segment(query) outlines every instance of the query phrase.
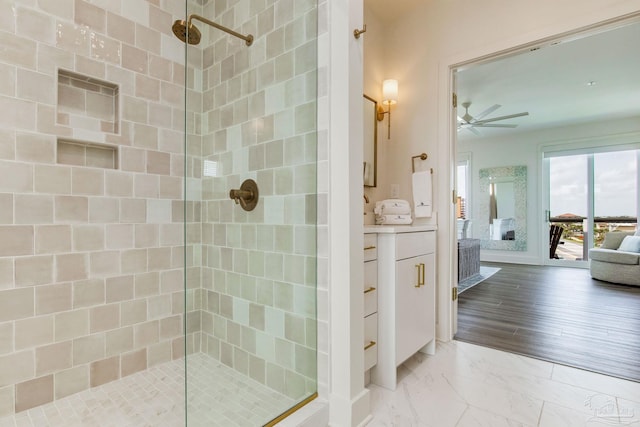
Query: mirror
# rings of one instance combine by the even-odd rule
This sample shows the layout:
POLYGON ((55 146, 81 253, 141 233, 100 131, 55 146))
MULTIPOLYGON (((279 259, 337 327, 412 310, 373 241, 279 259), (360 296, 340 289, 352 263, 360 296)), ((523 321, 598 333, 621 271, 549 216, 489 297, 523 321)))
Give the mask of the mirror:
POLYGON ((526 166, 511 166, 480 169, 479 174, 479 210, 480 218, 479 223, 482 248, 496 250, 525 251, 527 242, 526 229, 526 181, 527 170, 526 166))
POLYGON ((489 219, 490 227, 489 239, 494 240, 515 240, 515 208, 514 185, 513 181, 511 177, 490 179, 489 189, 490 211, 489 219))
POLYGON ((377 101, 363 94, 363 134, 364 138, 363 145, 364 149, 363 164, 363 181, 365 187, 376 187, 377 175, 377 122, 376 118, 377 110, 377 101))

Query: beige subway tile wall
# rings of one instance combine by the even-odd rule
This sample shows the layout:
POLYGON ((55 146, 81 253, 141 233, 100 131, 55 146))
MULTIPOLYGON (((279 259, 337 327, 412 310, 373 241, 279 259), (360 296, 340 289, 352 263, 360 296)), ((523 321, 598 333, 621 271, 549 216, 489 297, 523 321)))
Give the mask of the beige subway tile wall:
POLYGON ((99 3, 81 0, 48 0, 35 2, 5 1, 0 4, 0 13, 5 17, 0 35, 0 73, 0 237, 0 416, 12 414, 137 372, 183 356, 183 290, 182 223, 184 156, 184 45, 171 33, 171 22, 184 16, 185 0, 115 0, 99 3))

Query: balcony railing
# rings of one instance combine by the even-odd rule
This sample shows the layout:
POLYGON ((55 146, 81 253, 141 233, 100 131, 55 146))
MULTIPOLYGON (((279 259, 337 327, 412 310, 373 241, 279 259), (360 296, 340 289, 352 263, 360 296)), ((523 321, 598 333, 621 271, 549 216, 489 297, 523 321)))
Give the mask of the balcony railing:
MULTIPOLYGON (((588 248, 585 244, 588 238, 588 232, 583 231, 583 225, 586 217, 552 217, 548 219, 553 224, 559 225, 564 229, 561 242, 556 252, 560 258, 572 260, 588 260, 588 248)), ((637 217, 632 217, 625 216, 621 217, 594 217, 594 246, 599 247, 603 242, 605 233, 609 231, 619 230, 626 231, 633 231, 637 229, 637 217)))

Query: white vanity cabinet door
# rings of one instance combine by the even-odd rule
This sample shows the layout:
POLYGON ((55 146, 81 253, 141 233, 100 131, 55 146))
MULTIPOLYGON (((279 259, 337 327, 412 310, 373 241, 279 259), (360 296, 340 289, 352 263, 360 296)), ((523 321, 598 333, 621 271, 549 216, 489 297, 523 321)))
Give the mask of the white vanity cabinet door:
POLYGON ((396 315, 396 348, 395 363, 399 365, 427 344, 434 338, 433 334, 435 318, 434 308, 435 289, 434 282, 431 278, 435 266, 433 253, 412 258, 396 261, 396 305, 395 309, 396 315))

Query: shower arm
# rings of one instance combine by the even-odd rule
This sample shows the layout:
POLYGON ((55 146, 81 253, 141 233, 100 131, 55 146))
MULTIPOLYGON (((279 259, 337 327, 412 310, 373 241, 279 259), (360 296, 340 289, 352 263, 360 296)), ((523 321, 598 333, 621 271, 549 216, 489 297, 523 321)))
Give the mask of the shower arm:
POLYGON ((214 27, 238 38, 245 40, 247 46, 251 46, 254 39, 253 35, 249 34, 245 36, 228 28, 216 23, 201 16, 196 14, 191 14, 188 19, 188 24, 191 24, 192 19, 198 20, 204 23, 214 27))

